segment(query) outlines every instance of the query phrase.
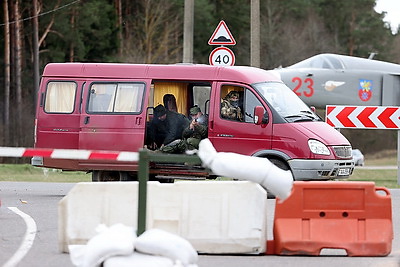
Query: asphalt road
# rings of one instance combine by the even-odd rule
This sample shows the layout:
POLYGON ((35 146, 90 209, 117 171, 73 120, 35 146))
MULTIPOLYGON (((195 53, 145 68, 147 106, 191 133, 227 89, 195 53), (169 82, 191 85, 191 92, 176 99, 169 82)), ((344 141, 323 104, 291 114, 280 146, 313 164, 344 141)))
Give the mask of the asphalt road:
MULTIPOLYGON (((0 266, 6 267, 15 266, 21 267, 44 266, 73 266, 68 255, 58 251, 57 223, 58 202, 75 185, 66 183, 34 183, 12 182, 0 182, 0 199, 1 203, 0 214, 0 266)), ((391 192, 392 200, 394 239, 392 245, 392 253, 386 257, 346 257, 343 251, 337 250, 324 250, 322 256, 313 257, 307 256, 276 256, 254 255, 200 255, 198 267, 211 267, 215 266, 222 267, 240 267, 247 266, 251 267, 272 266, 322 266, 326 267, 333 266, 400 266, 400 189, 393 189, 391 192)), ((272 236, 272 224, 275 200, 268 200, 268 235, 270 240, 272 236)))

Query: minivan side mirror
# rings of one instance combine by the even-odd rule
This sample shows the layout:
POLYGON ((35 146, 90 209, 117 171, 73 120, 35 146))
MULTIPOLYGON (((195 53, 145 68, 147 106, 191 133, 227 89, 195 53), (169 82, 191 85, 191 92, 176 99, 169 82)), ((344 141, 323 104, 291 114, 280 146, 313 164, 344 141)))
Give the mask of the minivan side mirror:
POLYGON ((256 106, 254 109, 254 122, 256 125, 267 124, 269 121, 268 111, 267 113, 262 106, 256 106))

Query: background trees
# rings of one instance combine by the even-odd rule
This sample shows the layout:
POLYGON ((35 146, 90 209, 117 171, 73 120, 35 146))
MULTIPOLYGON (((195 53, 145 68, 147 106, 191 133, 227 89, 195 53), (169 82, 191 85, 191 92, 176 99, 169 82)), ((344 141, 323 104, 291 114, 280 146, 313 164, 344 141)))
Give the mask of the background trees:
MULTIPOLYGON (((0 107, 2 111, 0 134, 0 145, 17 146, 33 146, 33 127, 35 107, 35 42, 36 33, 39 53, 39 74, 48 62, 119 62, 142 63, 176 63, 182 61, 183 23, 184 0, 7 0, 3 0, 2 11, 0 15, 0 63, 3 67, 0 76, 0 107), (34 20, 38 20, 37 29, 34 20)), ((382 20, 382 16, 374 11, 375 0, 286 0, 282 1, 264 0, 261 4, 261 67, 267 69, 289 65, 316 54, 324 52, 330 52, 365 57, 371 52, 379 53, 375 58, 400 64, 400 33, 392 34, 388 26, 382 20)), ((236 65, 250 65, 250 0, 196 0, 194 19, 194 63, 208 64, 208 56, 212 49, 207 42, 221 18, 225 21, 238 43, 232 48, 236 54, 236 65)))

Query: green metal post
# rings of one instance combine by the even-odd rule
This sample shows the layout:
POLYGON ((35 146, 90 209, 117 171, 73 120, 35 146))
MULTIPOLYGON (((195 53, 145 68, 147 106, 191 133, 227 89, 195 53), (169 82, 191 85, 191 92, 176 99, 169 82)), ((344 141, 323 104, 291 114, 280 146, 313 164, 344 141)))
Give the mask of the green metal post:
POLYGON ((138 194, 138 206, 137 229, 137 236, 141 235, 142 233, 146 231, 146 221, 147 199, 147 183, 149 175, 149 162, 169 162, 182 163, 197 164, 201 164, 200 158, 196 155, 190 156, 182 154, 171 154, 155 153, 146 149, 142 149, 139 151, 138 176, 139 183, 138 194))
POLYGON ((138 178, 139 182, 138 195, 138 206, 137 229, 137 236, 141 235, 146 229, 146 221, 147 199, 147 184, 149 173, 149 164, 148 151, 143 149, 139 151, 139 162, 138 166, 139 168, 138 178))

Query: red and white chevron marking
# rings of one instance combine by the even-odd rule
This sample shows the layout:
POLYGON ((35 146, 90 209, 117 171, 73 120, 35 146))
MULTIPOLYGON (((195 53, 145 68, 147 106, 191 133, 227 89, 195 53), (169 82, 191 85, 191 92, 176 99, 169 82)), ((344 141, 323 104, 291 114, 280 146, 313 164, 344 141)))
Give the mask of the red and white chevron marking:
POLYGON ((0 147, 0 157, 27 157, 40 156, 45 158, 64 159, 76 159, 87 160, 92 159, 101 160, 105 159, 107 160, 124 161, 139 161, 139 152, 127 152, 105 151, 82 150, 70 149, 57 149, 35 148, 9 147, 0 147))
POLYGON ((328 105, 326 108, 326 122, 332 126, 336 128, 353 128, 376 129, 400 129, 400 107, 386 106, 332 106, 328 105))

